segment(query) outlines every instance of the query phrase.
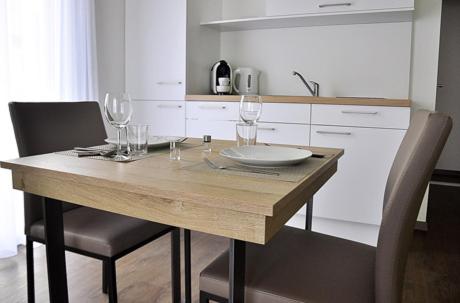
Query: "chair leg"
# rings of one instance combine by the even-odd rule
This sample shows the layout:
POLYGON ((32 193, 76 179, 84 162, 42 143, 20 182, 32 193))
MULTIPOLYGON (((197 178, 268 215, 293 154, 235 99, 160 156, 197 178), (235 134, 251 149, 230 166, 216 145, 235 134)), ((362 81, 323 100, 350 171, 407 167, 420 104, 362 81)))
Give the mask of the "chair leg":
POLYGON ((172 294, 172 303, 181 303, 181 266, 180 243, 180 229, 176 228, 171 233, 171 272, 172 294))
POLYGON ((27 275, 27 287, 28 303, 34 303, 35 301, 34 284, 34 262, 33 245, 33 241, 28 238, 26 238, 26 253, 27 275))
POLYGON ((209 303, 210 301, 208 297, 205 292, 200 291, 200 303, 209 303))
POLYGON ((111 259, 107 259, 107 271, 108 287, 109 299, 109 303, 117 303, 117 295, 116 274, 116 267, 115 260, 111 259))
POLYGON ((200 303, 210 303, 211 301, 219 303, 228 303, 228 299, 203 291, 200 291, 200 303))
POLYGON ((102 262, 102 292, 105 294, 109 293, 108 292, 108 285, 107 281, 108 273, 108 261, 104 260, 102 262))
POLYGON ((185 303, 192 303, 191 279, 191 231, 187 229, 184 229, 184 249, 185 277, 185 303))

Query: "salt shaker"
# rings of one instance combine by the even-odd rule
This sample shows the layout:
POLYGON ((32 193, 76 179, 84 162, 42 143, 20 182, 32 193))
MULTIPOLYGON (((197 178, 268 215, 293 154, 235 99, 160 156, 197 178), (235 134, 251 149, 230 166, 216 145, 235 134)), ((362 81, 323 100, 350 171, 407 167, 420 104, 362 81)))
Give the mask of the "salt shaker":
POLYGON ((212 151, 211 140, 211 136, 209 135, 204 135, 203 138, 203 151, 202 149, 203 156, 207 157, 208 156, 210 155, 212 151))

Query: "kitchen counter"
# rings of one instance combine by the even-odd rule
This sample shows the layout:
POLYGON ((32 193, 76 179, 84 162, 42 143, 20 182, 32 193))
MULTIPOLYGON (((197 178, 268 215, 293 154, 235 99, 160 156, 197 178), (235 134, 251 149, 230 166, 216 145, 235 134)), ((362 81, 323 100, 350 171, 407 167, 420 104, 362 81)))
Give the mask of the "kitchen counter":
MULTIPOLYGON (((346 105, 380 106, 399 107, 411 107, 411 101, 407 99, 396 99, 374 98, 365 98, 343 97, 322 97, 300 96, 261 96, 264 103, 285 103, 308 104, 323 104, 346 105)), ((238 95, 186 95, 184 100, 189 101, 230 102, 239 102, 241 97, 238 95)))

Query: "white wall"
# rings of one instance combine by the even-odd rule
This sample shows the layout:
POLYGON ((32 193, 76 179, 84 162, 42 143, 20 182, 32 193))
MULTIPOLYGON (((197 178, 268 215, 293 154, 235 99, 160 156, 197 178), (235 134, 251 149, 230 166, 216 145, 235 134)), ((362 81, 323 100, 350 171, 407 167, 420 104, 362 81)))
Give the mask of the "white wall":
POLYGON ((222 19, 230 19, 247 18, 264 16, 265 12, 266 0, 222 0, 222 19))
POLYGON ((235 68, 239 66, 252 66, 262 71, 260 79, 261 94, 276 95, 308 95, 307 90, 300 81, 291 75, 294 69, 306 77, 321 84, 320 96, 350 96, 396 98, 407 99, 409 95, 409 85, 412 25, 408 22, 398 23, 365 24, 260 30, 221 33, 221 56, 235 68))
MULTIPOLYGON (((124 27, 125 11, 125 0, 95 0, 96 20, 96 31, 97 51, 98 69, 99 91, 99 100, 102 105, 106 92, 121 92, 125 90, 125 31, 124 27)), ((106 127, 110 135, 115 133, 111 127, 106 127)))
POLYGON ((187 74, 186 87, 187 94, 210 94, 210 73, 212 65, 220 59, 220 33, 212 29, 201 27, 200 24, 203 20, 215 20, 221 18, 222 2, 214 0, 187 0, 187 39, 186 70, 187 74))

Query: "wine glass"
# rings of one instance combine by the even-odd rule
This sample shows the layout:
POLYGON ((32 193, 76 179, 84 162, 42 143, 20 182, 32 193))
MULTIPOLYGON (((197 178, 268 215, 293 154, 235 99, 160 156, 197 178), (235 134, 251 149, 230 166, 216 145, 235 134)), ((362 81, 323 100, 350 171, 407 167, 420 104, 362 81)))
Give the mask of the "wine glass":
POLYGON ((118 139, 117 152, 114 158, 115 161, 121 161, 128 160, 130 156, 123 154, 121 143, 121 131, 127 126, 130 121, 132 114, 132 102, 129 94, 125 93, 107 93, 105 98, 104 109, 105 116, 107 120, 111 125, 117 129, 117 137, 118 139))
POLYGON ((244 95, 241 97, 240 106, 240 116, 242 120, 246 123, 250 125, 254 124, 260 117, 262 109, 262 99, 260 96, 244 95))

